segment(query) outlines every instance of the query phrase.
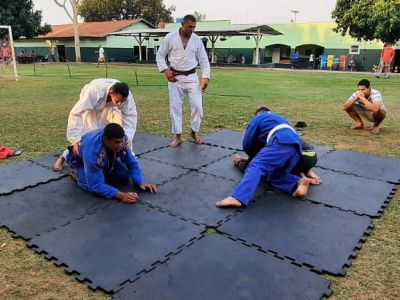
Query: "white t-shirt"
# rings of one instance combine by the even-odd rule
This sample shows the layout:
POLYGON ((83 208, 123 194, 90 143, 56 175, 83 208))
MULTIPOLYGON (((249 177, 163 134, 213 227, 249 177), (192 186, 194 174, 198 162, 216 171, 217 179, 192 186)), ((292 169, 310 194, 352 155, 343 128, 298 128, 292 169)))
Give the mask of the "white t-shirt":
MULTIPOLYGON (((371 88, 371 93, 367 100, 371 103, 376 103, 377 101, 380 105, 380 109, 387 111, 386 110, 386 109, 383 102, 383 98, 381 94, 378 90, 372 89, 371 88)), ((348 101, 353 101, 358 98, 358 97, 360 93, 357 91, 356 90, 348 99, 348 101)), ((356 103, 361 106, 364 106, 364 104, 358 101, 356 103)))
POLYGON ((99 59, 104 59, 105 55, 104 57, 104 50, 101 46, 99 49, 99 59))

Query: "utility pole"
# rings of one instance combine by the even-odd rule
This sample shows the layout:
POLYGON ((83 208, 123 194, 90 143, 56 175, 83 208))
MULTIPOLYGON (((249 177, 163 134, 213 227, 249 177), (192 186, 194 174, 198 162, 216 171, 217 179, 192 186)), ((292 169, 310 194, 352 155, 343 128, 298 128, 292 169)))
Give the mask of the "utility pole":
POLYGON ((294 12, 294 19, 292 19, 292 23, 293 21, 295 23, 297 18, 297 14, 300 12, 297 10, 290 10, 293 14, 294 12))

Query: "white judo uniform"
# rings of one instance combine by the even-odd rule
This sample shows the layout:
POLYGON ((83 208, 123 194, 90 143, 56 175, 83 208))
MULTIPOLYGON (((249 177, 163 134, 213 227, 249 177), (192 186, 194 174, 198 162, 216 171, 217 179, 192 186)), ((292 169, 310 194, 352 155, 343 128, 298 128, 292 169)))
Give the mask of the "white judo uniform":
MULTIPOLYGON (((166 35, 157 52, 156 59, 158 68, 160 72, 168 68, 166 57, 168 56, 170 67, 178 71, 188 71, 193 69, 200 65, 202 72, 202 78, 210 78, 210 66, 207 54, 202 41, 195 33, 192 33, 185 49, 179 34, 179 29, 166 35)), ((190 120, 192 129, 195 133, 199 131, 203 115, 202 94, 200 87, 199 79, 195 71, 192 75, 179 75, 175 76, 177 82, 168 82, 169 95, 170 101, 170 112, 172 124, 172 132, 175 134, 182 134, 182 113, 184 97, 188 96, 191 112, 191 116, 190 120)))
POLYGON ((96 79, 85 85, 81 91, 79 100, 72 109, 69 115, 67 130, 67 139, 72 144, 79 142, 84 134, 92 130, 104 128, 109 123, 119 123, 123 128, 130 141, 132 141, 136 131, 137 121, 137 112, 135 102, 132 94, 130 91, 127 99, 118 107, 111 102, 107 102, 108 94, 110 87, 115 83, 120 81, 114 79, 100 79, 96 79))
POLYGON ((99 50, 99 55, 98 60, 100 61, 104 61, 105 59, 105 53, 104 48, 100 47, 99 50))

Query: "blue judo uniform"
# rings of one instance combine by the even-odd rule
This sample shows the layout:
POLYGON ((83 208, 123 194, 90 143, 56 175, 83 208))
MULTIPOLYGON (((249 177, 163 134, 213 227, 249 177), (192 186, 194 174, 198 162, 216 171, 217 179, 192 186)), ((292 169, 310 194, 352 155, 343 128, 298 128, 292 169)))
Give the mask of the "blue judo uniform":
POLYGON ((268 143, 266 141, 269 133, 273 128, 281 124, 289 124, 288 120, 277 114, 270 112, 261 112, 259 115, 250 120, 245 132, 243 140, 243 149, 250 157, 254 157, 249 164, 244 174, 244 177, 231 196, 239 200, 242 204, 247 206, 258 185, 259 182, 263 176, 275 188, 290 194, 296 190, 300 177, 290 173, 298 162, 301 154, 301 141, 299 135, 289 128, 282 128, 276 131, 268 143))
POLYGON ((79 152, 79 157, 76 157, 71 150, 66 158, 66 162, 77 172, 77 183, 79 187, 86 191, 94 193, 107 198, 114 198, 120 190, 106 183, 110 181, 115 182, 121 182, 129 180, 130 177, 135 184, 139 185, 143 183, 140 167, 136 158, 130 149, 124 146, 116 153, 108 153, 105 148, 103 141, 103 129, 97 129, 83 135, 80 143, 79 152))

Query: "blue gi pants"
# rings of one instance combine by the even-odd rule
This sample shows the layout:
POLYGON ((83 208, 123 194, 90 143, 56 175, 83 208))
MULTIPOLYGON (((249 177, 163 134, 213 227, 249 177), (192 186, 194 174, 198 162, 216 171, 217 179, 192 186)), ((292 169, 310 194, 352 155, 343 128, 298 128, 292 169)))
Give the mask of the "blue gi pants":
POLYGON ((250 163, 247 168, 243 178, 231 196, 240 201, 243 205, 247 206, 252 196, 256 190, 259 182, 262 177, 266 177, 266 180, 275 188, 291 194, 296 190, 298 181, 300 180, 300 176, 289 174, 299 161, 300 157, 298 145, 292 144, 279 144, 277 140, 274 140, 272 144, 262 148, 250 163))

